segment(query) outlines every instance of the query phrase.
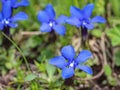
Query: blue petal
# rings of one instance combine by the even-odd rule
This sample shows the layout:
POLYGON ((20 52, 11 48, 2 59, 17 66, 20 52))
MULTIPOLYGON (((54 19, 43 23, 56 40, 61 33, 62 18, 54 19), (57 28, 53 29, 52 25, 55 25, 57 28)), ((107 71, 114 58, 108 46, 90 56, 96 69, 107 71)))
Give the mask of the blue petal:
POLYGON ((46 13, 49 15, 51 19, 54 19, 55 17, 55 12, 52 5, 50 4, 48 4, 45 9, 46 13))
POLYGON ((61 35, 65 35, 66 31, 65 27, 60 25, 54 25, 53 28, 57 33, 61 35))
POLYGON ((11 6, 12 8, 11 2, 12 1, 8 0, 3 3, 1 4, 3 5, 2 8, 2 13, 4 18, 10 18, 10 17, 12 14, 12 10, 11 6))
POLYGON ((63 79, 66 79, 72 77, 74 74, 74 69, 71 67, 68 68, 66 67, 62 69, 62 75, 63 79))
POLYGON ((92 23, 89 23, 84 25, 88 30, 90 30, 94 29, 94 25, 92 23))
POLYGON ((73 46, 69 45, 68 46, 64 46, 61 51, 62 56, 64 56, 67 60, 71 60, 70 61, 74 59, 75 55, 75 52, 73 46))
POLYGON ((49 17, 45 11, 41 11, 37 14, 39 15, 37 16, 39 21, 42 22, 49 22, 50 18, 49 17))
POLYGON ((94 8, 94 4, 90 4, 86 5, 83 9, 85 19, 86 18, 90 18, 91 15, 94 8))
POLYGON ((12 6, 15 8, 22 6, 28 6, 29 5, 29 1, 27 0, 23 0, 19 2, 17 2, 12 6))
POLYGON ((82 50, 79 54, 77 58, 76 57, 76 62, 81 63, 83 63, 87 61, 87 59, 91 58, 92 57, 92 53, 90 51, 86 50, 82 50))
POLYGON ((103 17, 99 16, 95 16, 91 21, 93 23, 105 23, 106 21, 103 17))
POLYGON ((65 21, 67 22, 67 23, 71 25, 73 25, 79 28, 81 25, 81 23, 79 19, 75 17, 71 17, 65 21))
POLYGON ((3 30, 4 26, 5 25, 0 22, 0 30, 3 30))
POLYGON ((51 59, 49 62, 51 64, 56 66, 60 68, 64 68, 67 64, 67 63, 64 58, 65 57, 60 56, 56 56, 56 57, 51 59))
POLYGON ((85 72, 89 74, 93 74, 92 68, 88 66, 83 66, 80 65, 76 67, 78 68, 85 72))
POLYGON ((4 19, 3 18, 2 13, 0 13, 0 20, 4 19))
POLYGON ((19 24, 13 23, 9 23, 8 25, 12 28, 16 28, 18 25, 19 24))
POLYGON ((51 32, 52 29, 51 28, 49 25, 50 24, 44 23, 43 23, 40 28, 40 31, 43 32, 51 32))
POLYGON ((20 12, 18 13, 12 17, 12 22, 15 22, 20 20, 24 20, 28 19, 28 15, 27 14, 23 12, 20 12))
POLYGON ((74 16, 80 19, 84 18, 83 17, 83 12, 78 8, 74 6, 71 6, 70 9, 71 16, 74 16))
POLYGON ((67 16, 62 15, 56 20, 58 24, 64 24, 68 18, 67 16))

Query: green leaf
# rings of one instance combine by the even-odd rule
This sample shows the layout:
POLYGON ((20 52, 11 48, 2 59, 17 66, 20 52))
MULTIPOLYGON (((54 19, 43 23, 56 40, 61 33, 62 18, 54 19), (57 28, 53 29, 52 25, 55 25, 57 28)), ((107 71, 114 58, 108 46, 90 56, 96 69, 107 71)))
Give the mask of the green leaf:
POLYGON ((102 31, 98 29, 98 31, 96 28, 95 30, 91 30, 91 34, 99 38, 100 36, 101 38, 102 32, 102 31))
POLYGON ((31 74, 25 77, 25 81, 30 81, 34 80, 37 76, 35 74, 31 74))
POLYGON ((107 34, 111 40, 113 46, 115 46, 120 45, 120 28, 116 27, 114 28, 113 28, 109 30, 108 30, 107 34))
POLYGON ((51 80, 53 76, 56 70, 57 69, 53 66, 49 64, 47 64, 46 69, 49 79, 50 78, 51 80))
POLYGON ((115 60, 115 64, 116 66, 120 66, 120 50, 115 53, 115 58, 114 56, 115 60))
POLYGON ((109 78, 108 76, 108 83, 112 86, 117 86, 117 79, 114 77, 110 76, 109 78))
POLYGON ((108 77, 111 76, 112 72, 112 71, 109 65, 105 65, 104 68, 105 75, 108 77))

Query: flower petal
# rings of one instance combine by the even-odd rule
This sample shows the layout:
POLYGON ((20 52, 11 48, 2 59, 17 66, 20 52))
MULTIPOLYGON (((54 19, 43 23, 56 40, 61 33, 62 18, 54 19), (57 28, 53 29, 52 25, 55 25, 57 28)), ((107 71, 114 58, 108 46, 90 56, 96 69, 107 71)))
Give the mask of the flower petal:
POLYGON ((12 0, 8 0, 3 3, 2 4, 2 13, 4 18, 10 18, 10 17, 12 14, 12 10, 11 6, 12 8, 11 1, 12 0))
POLYGON ((78 68, 85 72, 89 74, 93 74, 92 68, 88 66, 83 65, 85 66, 78 65, 80 66, 77 66, 77 68, 78 68))
POLYGON ((58 34, 63 35, 66 33, 66 30, 64 26, 58 25, 54 25, 53 28, 58 34))
POLYGON ((52 4, 48 4, 45 9, 46 13, 50 16, 51 19, 54 19, 55 17, 55 12, 53 8, 52 4))
POLYGON ((94 25, 91 23, 83 25, 89 30, 90 30, 94 29, 94 25))
POLYGON ((66 67, 62 69, 62 75, 63 79, 66 79, 72 77, 74 74, 74 69, 71 67, 68 68, 66 67))
POLYGON ((27 0, 21 0, 20 2, 16 2, 13 6, 15 8, 22 6, 28 6, 29 5, 29 1, 27 0))
POLYGON ((43 32, 51 32, 52 29, 51 28, 49 25, 50 24, 44 23, 43 23, 40 28, 40 31, 43 32))
POLYGON ((58 24, 64 24, 68 18, 67 16, 62 15, 56 20, 58 24))
POLYGON ((73 25, 79 28, 81 25, 81 23, 78 18, 74 17, 70 17, 70 18, 66 20, 67 23, 71 25, 73 25))
POLYGON ((16 28, 18 25, 19 24, 13 23, 9 23, 8 25, 12 28, 16 28))
POLYGON ((74 59, 75 55, 75 51, 73 47, 74 46, 69 45, 68 46, 64 46, 61 51, 62 56, 64 56, 67 60, 71 60, 70 61, 74 59))
POLYGON ((103 17, 99 16, 95 16, 91 21, 93 23, 105 23, 106 21, 103 17))
POLYGON ((86 18, 90 18, 91 15, 94 8, 94 4, 90 4, 86 5, 83 9, 85 19, 86 18))
POLYGON ((49 61, 49 63, 58 67, 59 68, 64 68, 67 64, 67 63, 64 58, 65 57, 59 56, 57 56, 53 58, 49 61))
POLYGON ((37 14, 39 15, 37 16, 39 21, 42 22, 49 22, 50 18, 49 17, 45 11, 41 11, 37 14))
POLYGON ((83 63, 87 61, 87 58, 88 60, 91 56, 92 58, 92 53, 90 51, 86 50, 82 50, 79 54, 77 58, 76 57, 76 62, 81 63, 83 63))
POLYGON ((23 12, 20 12, 18 13, 12 17, 12 22, 15 22, 20 20, 24 20, 28 19, 28 15, 27 14, 23 12))
POLYGON ((4 26, 5 25, 0 22, 0 30, 3 30, 4 26))
POLYGON ((82 10, 81 10, 78 8, 74 6, 71 6, 70 9, 71 16, 74 16, 80 19, 84 18, 83 17, 83 13, 82 10))
POLYGON ((0 20, 2 20, 3 16, 2 17, 2 13, 0 13, 0 20))

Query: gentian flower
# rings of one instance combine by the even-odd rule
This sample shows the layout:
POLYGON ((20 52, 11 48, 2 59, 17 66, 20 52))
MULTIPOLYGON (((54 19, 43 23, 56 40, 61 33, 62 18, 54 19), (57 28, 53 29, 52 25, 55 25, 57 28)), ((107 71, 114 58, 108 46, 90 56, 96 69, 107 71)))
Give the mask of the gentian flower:
POLYGON ((20 12, 13 16, 12 15, 12 7, 11 9, 12 5, 13 5, 15 4, 10 2, 15 1, 17 0, 2 0, 3 4, 2 2, 2 11, 0 13, 0 30, 3 30, 5 26, 6 27, 10 27, 13 28, 17 27, 17 23, 16 22, 20 20, 24 20, 28 19, 27 13, 26 15, 24 12, 20 12))
POLYGON ((11 10, 9 11, 4 10, 6 11, 4 11, 3 9, 3 12, 0 12, 0 30, 3 30, 5 26, 6 27, 10 27, 13 28, 17 27, 17 25, 16 21, 23 20, 29 19, 28 18, 27 14, 23 13, 25 12, 20 12, 15 15, 12 17, 10 17, 11 10))
POLYGON ((29 5, 29 1, 27 0, 20 0, 22 1, 14 0, 0 0, 2 1, 2 5, 6 4, 5 3, 10 1, 11 3, 11 7, 13 8, 17 8, 21 6, 28 6, 29 5))
POLYGON ((90 17, 91 17, 92 12, 94 8, 94 4, 89 4, 85 6, 82 10, 74 6, 71 6, 70 9, 71 17, 67 20, 66 21, 67 23, 75 26, 79 28, 79 27, 86 28, 88 30, 90 30, 94 28, 94 23, 105 23, 106 21, 103 17, 99 16, 96 16, 91 19, 90 17))
POLYGON ((61 25, 64 24, 66 19, 67 19, 67 17, 63 15, 62 15, 58 18, 57 19, 55 18, 56 16, 55 12, 52 5, 50 4, 48 4, 45 9, 46 10, 42 11, 39 12, 37 18, 38 16, 38 19, 42 24, 40 28, 41 32, 52 32, 50 31, 55 30, 58 34, 63 35, 66 33, 66 30, 64 26, 61 25))
POLYGON ((83 50, 79 53, 77 57, 75 59, 75 52, 74 48, 70 45, 63 47, 61 51, 62 56, 57 56, 51 59, 49 63, 53 65, 57 66, 57 67, 62 69, 62 77, 65 79, 72 77, 74 74, 75 69, 77 68, 84 71, 85 72, 89 74, 93 74, 92 69, 88 66, 82 64, 88 60, 86 59, 90 59, 88 58, 92 57, 92 53, 91 52, 87 50, 83 50))

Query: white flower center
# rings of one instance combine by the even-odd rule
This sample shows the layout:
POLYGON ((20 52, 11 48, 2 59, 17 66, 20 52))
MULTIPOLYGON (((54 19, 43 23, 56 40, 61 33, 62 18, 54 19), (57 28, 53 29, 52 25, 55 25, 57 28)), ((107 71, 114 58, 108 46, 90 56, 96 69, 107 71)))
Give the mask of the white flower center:
POLYGON ((9 24, 10 22, 8 20, 4 19, 2 21, 3 24, 9 24))
POLYGON ((51 22, 49 24, 51 28, 53 26, 53 22, 51 22))
POLYGON ((86 23, 87 22, 83 21, 83 25, 86 25, 86 23))
POLYGON ((74 67, 74 60, 72 63, 71 62, 69 66, 71 67, 74 67))

